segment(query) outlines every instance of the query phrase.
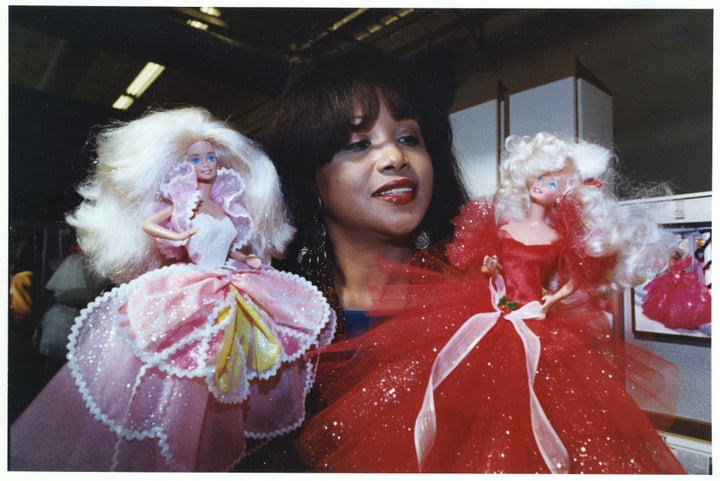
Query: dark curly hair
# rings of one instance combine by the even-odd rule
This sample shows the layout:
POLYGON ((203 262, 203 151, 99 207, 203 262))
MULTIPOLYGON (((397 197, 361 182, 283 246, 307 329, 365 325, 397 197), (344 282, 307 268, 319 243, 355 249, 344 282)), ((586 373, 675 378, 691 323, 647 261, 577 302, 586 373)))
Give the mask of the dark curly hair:
POLYGON ((369 129, 377 118, 383 100, 396 119, 412 118, 418 121, 432 163, 435 179, 431 204, 418 229, 426 232, 433 243, 452 234, 453 227, 450 221, 458 212, 459 206, 468 199, 462 183, 452 147, 452 133, 449 121, 447 100, 439 98, 436 88, 414 63, 401 61, 379 52, 358 51, 320 61, 296 75, 276 103, 269 122, 260 140, 277 168, 291 213, 291 221, 299 231, 287 252, 285 263, 280 267, 306 276, 332 297, 334 293, 328 262, 332 262, 331 245, 322 269, 303 269, 296 261, 299 250, 308 244, 322 241, 311 233, 319 209, 314 176, 320 168, 331 161, 334 155, 345 146, 352 133, 369 129), (357 105, 362 109, 361 122, 357 121, 357 105))

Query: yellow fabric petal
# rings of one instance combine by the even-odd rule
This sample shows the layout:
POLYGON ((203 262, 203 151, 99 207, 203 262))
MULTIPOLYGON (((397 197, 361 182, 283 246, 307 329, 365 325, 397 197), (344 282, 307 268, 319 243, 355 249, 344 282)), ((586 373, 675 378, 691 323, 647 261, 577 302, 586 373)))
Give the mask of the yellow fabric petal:
MULTIPOLYGON (((261 372, 267 370, 276 364, 281 352, 281 346, 279 341, 268 326, 262 319, 258 311, 242 298, 237 289, 231 286, 237 305, 235 320, 225 328, 223 345, 216 357, 217 361, 214 378, 215 383, 220 393, 225 393, 241 382, 242 368, 250 352, 252 357, 249 361, 252 368, 261 372)), ((216 323, 222 323, 229 313, 230 307, 220 312, 216 323)))
POLYGON ((236 319, 242 318, 242 321, 237 321, 251 326, 250 335, 244 336, 244 347, 251 339, 254 343, 252 353, 252 368, 262 372, 270 368, 276 363, 281 351, 281 346, 279 341, 269 327, 261 318, 258 312, 243 299, 233 286, 238 307, 236 319))

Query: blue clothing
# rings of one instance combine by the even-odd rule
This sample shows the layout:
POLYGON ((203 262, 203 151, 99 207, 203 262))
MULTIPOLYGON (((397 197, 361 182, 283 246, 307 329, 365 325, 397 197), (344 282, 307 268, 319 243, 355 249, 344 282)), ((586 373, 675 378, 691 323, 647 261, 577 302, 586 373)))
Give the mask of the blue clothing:
POLYGON ((373 320, 365 311, 355 310, 344 310, 346 336, 349 338, 355 337, 365 333, 369 330, 373 320))

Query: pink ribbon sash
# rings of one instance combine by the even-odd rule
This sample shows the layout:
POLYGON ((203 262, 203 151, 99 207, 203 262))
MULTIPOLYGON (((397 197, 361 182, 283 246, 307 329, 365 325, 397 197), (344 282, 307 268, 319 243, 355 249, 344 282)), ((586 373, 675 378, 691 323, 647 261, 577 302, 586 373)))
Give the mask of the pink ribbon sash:
MULTIPOLYGON (((502 276, 498 275, 493 279, 497 286, 490 282, 491 296, 496 312, 479 313, 472 316, 459 328, 438 354, 433 365, 421 408, 416 419, 414 435, 419 472, 421 471, 426 458, 434 443, 437 429, 433 392, 495 324, 502 314, 498 304, 505 295, 505 285, 502 276)), ((505 319, 509 320, 522 340, 526 356, 526 364, 530 397, 531 420, 534 437, 545 462, 552 473, 568 473, 568 453, 544 412, 534 390, 534 381, 541 350, 540 341, 524 322, 525 319, 543 319, 545 316, 538 301, 534 301, 504 315, 505 319)))

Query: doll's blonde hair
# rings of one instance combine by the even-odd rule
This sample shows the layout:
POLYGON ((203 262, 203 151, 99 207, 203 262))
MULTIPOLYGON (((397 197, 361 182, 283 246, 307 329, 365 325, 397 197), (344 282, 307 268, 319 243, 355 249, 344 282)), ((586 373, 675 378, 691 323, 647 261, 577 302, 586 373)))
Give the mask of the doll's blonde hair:
POLYGON ((245 179, 243 202, 253 220, 253 228, 248 245, 251 251, 266 261, 273 257, 281 257, 294 232, 290 225, 277 174, 272 162, 256 144, 210 114, 207 110, 197 107, 184 107, 171 110, 151 111, 134 121, 115 124, 100 132, 96 139, 96 158, 94 168, 87 180, 77 189, 84 199, 76 210, 67 216, 67 222, 77 230, 79 243, 91 266, 97 273, 118 283, 127 281, 166 262, 153 239, 141 229, 140 224, 150 214, 160 197, 159 187, 168 171, 185 157, 188 146, 202 139, 213 144, 220 166, 236 170, 245 179))
POLYGON ((607 191, 607 185, 614 181, 615 173, 611 166, 615 156, 611 151, 599 145, 583 141, 576 142, 542 131, 534 136, 511 136, 506 139, 504 156, 500 168, 500 184, 494 200, 497 223, 501 225, 526 218, 530 207, 529 187, 544 173, 562 171, 567 179, 565 195, 580 206, 584 232, 578 247, 586 254, 595 257, 617 255, 617 263, 611 275, 603 285, 597 286, 601 292, 635 286, 646 280, 648 274, 661 271, 666 267, 669 257, 669 238, 647 213, 634 211, 639 207, 622 205, 613 194, 607 191))

